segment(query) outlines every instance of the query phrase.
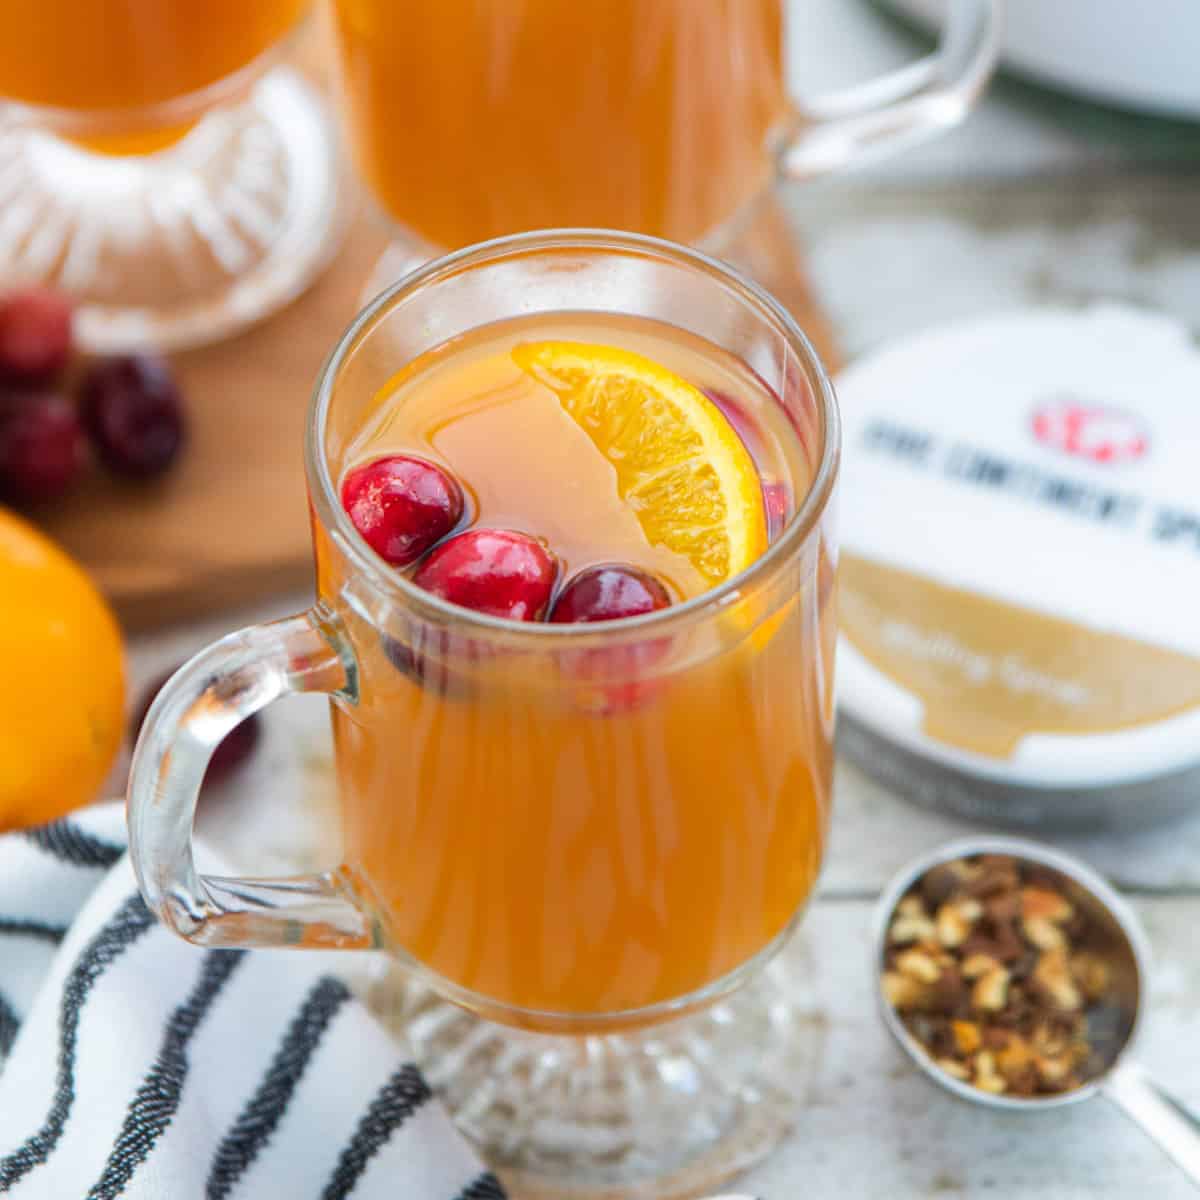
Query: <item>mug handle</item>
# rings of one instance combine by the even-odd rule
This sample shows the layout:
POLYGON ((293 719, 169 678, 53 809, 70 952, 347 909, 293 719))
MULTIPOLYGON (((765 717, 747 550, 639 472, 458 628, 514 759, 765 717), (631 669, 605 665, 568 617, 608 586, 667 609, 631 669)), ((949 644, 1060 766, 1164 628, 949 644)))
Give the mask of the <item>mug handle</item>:
POLYGON ((170 679, 153 703, 136 744, 130 772, 127 803, 130 858, 145 902, 164 924, 184 939, 206 947, 281 947, 365 949, 381 945, 380 930, 358 908, 340 871, 281 878, 203 876, 196 871, 192 849, 192 829, 197 799, 210 758, 221 741, 239 722, 285 694, 320 692, 356 700, 357 674, 354 658, 333 619, 318 609, 232 634, 201 651, 170 679))
POLYGON ((985 88, 998 54, 1002 29, 1003 0, 952 0, 938 49, 930 56, 869 82, 796 104, 799 126, 779 154, 780 173, 788 179, 805 180, 845 166, 868 155, 882 155, 912 144, 960 122, 985 88))

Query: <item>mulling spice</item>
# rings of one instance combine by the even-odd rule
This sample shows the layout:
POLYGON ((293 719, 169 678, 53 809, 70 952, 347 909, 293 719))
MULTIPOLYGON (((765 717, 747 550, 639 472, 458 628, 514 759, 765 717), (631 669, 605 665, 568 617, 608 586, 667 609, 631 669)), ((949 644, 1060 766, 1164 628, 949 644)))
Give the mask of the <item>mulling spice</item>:
POLYGON ((1103 1031, 1112 1026, 1112 971, 1102 943, 1057 873, 1004 854, 962 858, 932 867, 904 894, 891 917, 884 957, 883 992, 909 1032, 943 1072, 989 1093, 1027 1097, 1071 1092, 1107 1067, 1103 1031))

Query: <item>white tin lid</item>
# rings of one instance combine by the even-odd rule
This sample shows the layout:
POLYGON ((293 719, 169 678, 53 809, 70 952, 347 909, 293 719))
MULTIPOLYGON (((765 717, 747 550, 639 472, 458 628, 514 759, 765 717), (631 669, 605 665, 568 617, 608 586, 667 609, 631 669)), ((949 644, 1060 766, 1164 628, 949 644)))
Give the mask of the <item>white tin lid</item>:
POLYGON ((1186 328, 1160 315, 1100 305, 1086 310, 1027 309, 944 327, 884 347, 843 371, 838 382, 845 427, 840 582, 839 700, 843 711, 887 739, 941 764, 1022 786, 1100 788, 1172 772, 1200 761, 1200 346, 1186 328))

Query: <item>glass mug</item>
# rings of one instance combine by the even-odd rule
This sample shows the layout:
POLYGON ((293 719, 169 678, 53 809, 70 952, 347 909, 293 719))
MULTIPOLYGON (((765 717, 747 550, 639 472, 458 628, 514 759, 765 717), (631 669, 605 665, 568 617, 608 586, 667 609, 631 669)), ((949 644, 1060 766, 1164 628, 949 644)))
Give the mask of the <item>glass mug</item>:
POLYGON ((310 85, 275 61, 307 15, 307 0, 0 0, 0 172, 4 179, 4 220, 0 224, 0 276, 7 282, 37 280, 69 292, 79 301, 78 334, 88 349, 174 348, 222 337, 293 298, 329 257, 336 232, 337 160, 329 120, 310 85))
POLYGON ((832 504, 839 452, 837 411, 829 379, 793 318, 758 287, 698 252, 631 234, 563 230, 504 238, 432 262, 374 300, 340 341, 318 381, 305 444, 319 595, 310 612, 232 635, 201 653, 164 687, 137 742, 129 785, 130 854, 147 904, 178 934, 202 946, 384 948, 401 964, 403 981, 391 993, 424 1070, 494 1163, 556 1187, 626 1186, 711 1160, 726 1174, 766 1149, 760 1111, 774 1104, 780 1133, 788 1122, 777 1074, 796 1064, 792 996, 766 964, 786 942, 814 885, 825 847, 832 767, 834 622, 832 504), (355 431, 396 371, 430 349, 497 320, 567 312, 655 318, 705 338, 749 365, 783 405, 812 484, 785 531, 741 576, 668 610, 610 625, 514 624, 455 607, 417 588, 369 551, 341 508, 337 487, 355 431), (211 751, 238 721, 289 691, 330 693, 345 863, 325 874, 280 880, 202 877, 192 864, 191 829, 197 794, 211 751), (653 688, 653 703, 613 715, 580 705, 570 663, 611 663, 614 686, 653 688), (397 649, 420 660, 422 685, 397 670, 397 649), (467 698, 435 684, 470 673, 467 698))
POLYGON ((358 168, 376 200, 404 237, 428 254, 523 230, 570 225, 626 229, 708 247, 722 245, 742 214, 779 178, 806 178, 842 167, 862 155, 900 147, 960 121, 987 82, 997 49, 1001 0, 955 0, 938 54, 865 85, 802 104, 789 99, 784 72, 784 0, 407 0, 333 0, 345 114, 358 168))

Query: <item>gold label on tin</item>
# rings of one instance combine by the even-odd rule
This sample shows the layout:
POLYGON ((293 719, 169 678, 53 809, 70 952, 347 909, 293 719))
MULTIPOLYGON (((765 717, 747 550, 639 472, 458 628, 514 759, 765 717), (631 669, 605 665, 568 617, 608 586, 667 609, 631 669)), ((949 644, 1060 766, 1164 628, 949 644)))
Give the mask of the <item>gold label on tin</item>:
POLYGON ((1108 732, 1154 724, 1200 705, 1200 659, 1121 635, 1100 631, 842 552, 839 569, 839 613, 842 633, 865 659, 917 699, 924 708, 922 727, 929 737, 963 750, 1000 759, 1012 756, 1022 739, 1032 734, 1082 734, 1108 732))

